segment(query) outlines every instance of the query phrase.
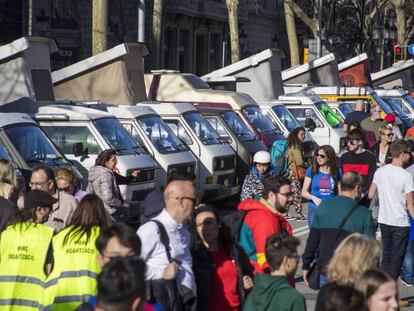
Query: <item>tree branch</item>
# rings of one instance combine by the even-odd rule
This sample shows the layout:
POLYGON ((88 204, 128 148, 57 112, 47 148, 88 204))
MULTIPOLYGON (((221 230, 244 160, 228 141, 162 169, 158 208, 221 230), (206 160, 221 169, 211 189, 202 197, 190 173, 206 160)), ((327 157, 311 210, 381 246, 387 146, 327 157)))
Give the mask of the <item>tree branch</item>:
POLYGON ((317 36, 317 29, 316 20, 311 18, 304 12, 300 6, 296 4, 293 0, 285 0, 285 3, 291 6, 296 16, 307 26, 311 29, 315 37, 317 36))

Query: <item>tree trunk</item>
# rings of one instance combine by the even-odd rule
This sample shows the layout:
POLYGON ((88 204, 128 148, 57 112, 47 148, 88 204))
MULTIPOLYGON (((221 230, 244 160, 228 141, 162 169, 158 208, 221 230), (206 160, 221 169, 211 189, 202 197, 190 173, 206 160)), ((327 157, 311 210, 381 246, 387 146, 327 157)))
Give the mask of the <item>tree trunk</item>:
POLYGON ((101 53, 107 49, 107 30, 108 8, 108 0, 93 0, 93 6, 92 10, 93 10, 92 41, 92 54, 95 55, 101 53))
POLYGON ((231 57, 231 62, 234 63, 239 61, 240 59, 239 36, 238 25, 238 0, 226 0, 227 7, 228 11, 229 23, 230 35, 231 57))
POLYGON ((152 69, 160 69, 161 63, 161 47, 162 27, 163 5, 163 0, 154 0, 153 14, 152 31, 152 69))
POLYGON ((293 8, 290 0, 285 0, 284 2, 285 20, 288 38, 290 54, 291 66, 299 65, 300 61, 299 49, 296 29, 295 22, 295 17, 293 8))

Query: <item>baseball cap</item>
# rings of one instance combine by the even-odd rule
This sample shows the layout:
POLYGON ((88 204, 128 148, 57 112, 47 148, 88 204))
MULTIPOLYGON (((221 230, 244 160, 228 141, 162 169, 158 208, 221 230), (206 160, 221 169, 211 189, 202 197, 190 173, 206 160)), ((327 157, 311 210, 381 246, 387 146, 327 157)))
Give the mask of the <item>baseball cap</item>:
POLYGON ((45 206, 51 206, 58 201, 58 200, 53 197, 46 192, 41 190, 35 189, 28 192, 25 198, 24 204, 24 208, 27 209, 35 208, 40 206, 44 207, 45 206))

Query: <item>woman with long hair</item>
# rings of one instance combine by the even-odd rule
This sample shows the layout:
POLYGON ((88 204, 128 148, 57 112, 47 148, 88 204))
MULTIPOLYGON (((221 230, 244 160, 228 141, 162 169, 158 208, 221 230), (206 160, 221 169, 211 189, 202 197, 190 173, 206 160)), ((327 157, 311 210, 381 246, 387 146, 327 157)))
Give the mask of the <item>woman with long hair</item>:
POLYGON ((294 205, 296 213, 296 220, 301 221, 306 219, 302 212, 302 203, 301 184, 305 176, 306 168, 306 164, 303 158, 303 148, 302 144, 305 138, 306 129, 302 127, 297 127, 289 134, 287 138, 288 144, 288 155, 289 171, 289 175, 291 179, 291 190, 293 194, 292 200, 292 204, 294 205))
POLYGON ((353 233, 343 240, 336 249, 327 269, 328 283, 322 287, 318 295, 315 310, 319 310, 318 306, 329 296, 330 287, 337 285, 351 286, 354 287, 366 270, 376 268, 379 266, 381 251, 381 246, 378 241, 365 235, 358 233, 353 233))
POLYGON ((253 287, 253 268, 250 264, 248 257, 243 250, 236 244, 232 242, 228 229, 221 221, 216 209, 210 206, 204 206, 194 210, 192 219, 193 231, 192 251, 193 261, 193 269, 195 276, 197 287, 197 310, 220 311, 231 311, 242 310, 243 303, 246 295, 253 287))
POLYGON ((340 181, 342 177, 342 172, 338 165, 338 160, 334 149, 328 145, 324 145, 319 147, 315 154, 312 165, 307 168, 302 189, 302 196, 308 200, 308 223, 311 227, 316 210, 323 200, 326 200, 331 198, 338 194, 340 185, 340 181))
POLYGON ((390 151, 390 146, 393 140, 393 134, 394 136, 392 129, 393 128, 388 125, 382 125, 379 129, 380 137, 380 141, 374 146, 373 150, 377 158, 377 167, 381 167, 392 162, 392 157, 390 151))
POLYGON ((124 218, 125 214, 123 200, 120 194, 119 184, 128 184, 140 174, 138 170, 133 171, 129 176, 125 177, 116 173, 116 166, 117 162, 116 151, 112 149, 107 149, 100 153, 95 161, 95 166, 91 167, 89 172, 87 192, 97 194, 102 200, 109 214, 116 220, 124 218))
POLYGON ((75 310, 78 305, 87 301, 92 296, 96 295, 96 279, 101 269, 97 259, 98 253, 95 243, 100 233, 100 230, 108 227, 112 223, 101 199, 96 194, 87 194, 79 203, 79 205, 73 214, 68 227, 58 233, 53 239, 52 245, 53 249, 53 266, 52 271, 47 280, 46 299, 45 306, 53 306, 51 310, 75 310))
POLYGON ((15 174, 15 168, 11 161, 4 159, 0 159, 0 196, 10 201, 14 204, 19 208, 22 209, 24 205, 24 194, 22 190, 18 188, 17 180, 15 174))
POLYGON ((79 188, 77 185, 75 176, 72 170, 68 168, 60 168, 56 173, 55 181, 58 189, 67 193, 75 197, 76 201, 79 202, 87 193, 79 188))
POLYGON ((398 298, 397 285, 394 279, 387 273, 383 271, 376 269, 371 269, 366 271, 365 271, 360 280, 356 285, 356 289, 360 291, 365 297, 366 307, 367 311, 394 311, 398 310, 398 298))

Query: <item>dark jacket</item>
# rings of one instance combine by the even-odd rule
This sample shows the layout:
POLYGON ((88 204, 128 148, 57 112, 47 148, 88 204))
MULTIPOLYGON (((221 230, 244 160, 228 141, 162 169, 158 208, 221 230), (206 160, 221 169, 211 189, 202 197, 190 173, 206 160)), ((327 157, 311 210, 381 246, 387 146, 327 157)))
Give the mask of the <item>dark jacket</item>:
POLYGON ((253 290, 247 299, 243 311, 305 311, 306 309, 305 297, 290 285, 287 277, 262 274, 256 274, 254 281, 254 286, 253 290))
MULTIPOLYGON (((379 161, 380 149, 380 142, 379 142, 374 146, 373 151, 375 154, 377 161, 377 162, 381 162, 379 161)), ((385 164, 388 164, 392 162, 392 157, 390 151, 390 147, 389 147, 386 154, 385 160, 385 164)))
POLYGON ((16 206, 10 201, 2 197, 0 197, 0 233, 5 229, 8 223, 18 210, 16 206))
MULTIPOLYGON (((210 288, 215 269, 215 265, 209 254, 208 250, 204 247, 200 247, 196 249, 192 248, 193 264, 193 269, 197 286, 197 311, 209 310, 209 301, 214 298, 210 297, 210 288)), ((240 299, 240 305, 243 306, 245 300, 246 294, 244 290, 242 278, 246 275, 253 278, 253 267, 250 263, 248 257, 241 247, 235 244, 230 244, 230 257, 235 261, 238 273, 238 291, 240 299)))
POLYGON ((314 220, 311 226, 304 253, 302 257, 303 261, 303 270, 308 270, 314 259, 317 249, 319 254, 318 265, 322 274, 326 275, 326 268, 337 246, 349 235, 356 232, 372 237, 374 237, 374 230, 371 213, 365 206, 359 205, 349 218, 340 232, 339 229, 340 224, 347 214, 358 202, 346 196, 338 195, 338 196, 322 202, 316 212, 314 220))

